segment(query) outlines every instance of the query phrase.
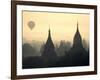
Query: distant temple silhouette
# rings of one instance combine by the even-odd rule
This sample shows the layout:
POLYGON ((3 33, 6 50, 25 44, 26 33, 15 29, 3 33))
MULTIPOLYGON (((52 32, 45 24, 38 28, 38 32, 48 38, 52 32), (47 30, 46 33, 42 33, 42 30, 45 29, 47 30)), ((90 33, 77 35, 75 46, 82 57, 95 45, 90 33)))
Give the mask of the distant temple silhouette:
POLYGON ((57 58, 57 54, 56 54, 54 45, 52 40, 51 35, 50 29, 49 28, 48 34, 48 38, 44 47, 44 50, 42 54, 42 59, 43 57, 44 63, 48 66, 49 66, 54 63, 54 62, 57 58))
POLYGON ((75 65, 78 66, 76 65, 81 65, 79 66, 84 65, 88 65, 89 63, 89 56, 88 52, 84 49, 82 42, 82 40, 79 30, 78 25, 78 21, 77 23, 77 29, 73 39, 73 44, 72 48, 67 52, 69 53, 66 53, 67 59, 66 60, 68 61, 68 65, 73 65, 71 66, 75 65))

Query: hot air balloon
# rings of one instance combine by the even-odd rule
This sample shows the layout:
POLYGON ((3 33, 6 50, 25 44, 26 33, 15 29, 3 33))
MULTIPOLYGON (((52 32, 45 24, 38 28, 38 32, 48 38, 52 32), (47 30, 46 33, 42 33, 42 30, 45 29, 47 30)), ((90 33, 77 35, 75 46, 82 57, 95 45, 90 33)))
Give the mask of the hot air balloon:
POLYGON ((35 22, 33 21, 29 21, 28 23, 28 27, 32 30, 35 26, 35 22))

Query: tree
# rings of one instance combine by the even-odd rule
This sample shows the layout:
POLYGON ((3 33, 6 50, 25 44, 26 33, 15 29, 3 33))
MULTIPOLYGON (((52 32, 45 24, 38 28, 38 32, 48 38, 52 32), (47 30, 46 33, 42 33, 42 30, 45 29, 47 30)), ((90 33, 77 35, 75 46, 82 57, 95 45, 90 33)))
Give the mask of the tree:
POLYGON ((22 49, 22 53, 23 57, 33 56, 37 54, 36 53, 35 47, 34 49, 30 44, 26 43, 24 45, 23 43, 22 49))

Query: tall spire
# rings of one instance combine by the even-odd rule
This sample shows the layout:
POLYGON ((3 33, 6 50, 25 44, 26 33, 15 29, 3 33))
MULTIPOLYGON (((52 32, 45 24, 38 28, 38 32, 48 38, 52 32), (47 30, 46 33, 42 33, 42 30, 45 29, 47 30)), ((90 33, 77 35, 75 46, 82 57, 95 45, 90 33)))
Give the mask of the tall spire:
POLYGON ((48 33, 50 34, 47 36, 51 37, 50 27, 48 33))
POLYGON ((53 46, 53 41, 52 41, 50 28, 49 28, 48 32, 48 36, 46 44, 52 44, 53 46))
POLYGON ((73 46, 82 46, 82 40, 79 30, 78 26, 79 26, 77 21, 77 28, 74 38, 73 42, 73 46))
POLYGON ((54 45, 52 40, 50 28, 49 27, 48 33, 48 37, 44 47, 44 52, 43 50, 42 56, 44 60, 44 61, 48 67, 49 64, 50 66, 51 64, 52 63, 53 63, 57 57, 57 56, 54 45))
POLYGON ((78 25, 78 20, 77 23, 77 32, 79 32, 78 25))

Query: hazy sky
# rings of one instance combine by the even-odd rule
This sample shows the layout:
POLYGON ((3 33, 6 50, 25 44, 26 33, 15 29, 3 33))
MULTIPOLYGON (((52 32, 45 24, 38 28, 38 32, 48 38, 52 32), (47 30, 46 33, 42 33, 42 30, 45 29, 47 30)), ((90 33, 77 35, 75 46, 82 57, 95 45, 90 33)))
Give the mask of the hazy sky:
POLYGON ((84 38, 87 42, 89 39, 89 33, 90 19, 89 21, 90 17, 89 14, 79 14, 75 13, 77 14, 73 13, 74 14, 70 13, 62 13, 46 12, 35 12, 23 11, 22 16, 23 14, 23 38, 28 41, 32 41, 33 40, 46 42, 48 35, 48 31, 50 27, 51 33, 51 34, 53 42, 58 41, 59 41, 63 40, 72 42, 73 40, 73 38, 75 34, 77 26, 77 20, 79 25, 79 30, 83 40, 84 38), (28 24, 31 20, 32 21, 36 24, 34 26, 33 24, 33 29, 30 29, 28 24))

